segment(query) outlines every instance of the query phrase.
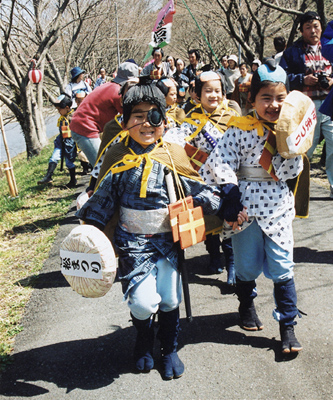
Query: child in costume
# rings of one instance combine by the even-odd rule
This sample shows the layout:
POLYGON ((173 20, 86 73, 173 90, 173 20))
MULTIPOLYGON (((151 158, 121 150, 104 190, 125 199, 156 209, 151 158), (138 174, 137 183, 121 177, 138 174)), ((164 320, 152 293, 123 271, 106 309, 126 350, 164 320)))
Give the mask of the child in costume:
POLYGON ((167 111, 166 109, 167 124, 167 128, 170 129, 181 125, 185 117, 185 113, 183 109, 178 106, 177 101, 177 84, 173 78, 166 78, 164 77, 156 82, 156 86, 161 90, 164 95, 166 99, 167 111))
POLYGON ((283 353, 299 352, 302 348, 294 333, 295 319, 299 312, 296 305, 296 292, 294 280, 293 243, 292 222, 295 216, 294 203, 294 196, 287 184, 287 180, 296 178, 303 170, 303 161, 301 156, 285 160, 276 150, 274 128, 279 116, 283 102, 287 94, 288 82, 286 73, 280 66, 276 66, 274 60, 270 59, 260 66, 253 75, 251 89, 251 99, 255 110, 253 115, 232 118, 228 123, 229 128, 218 141, 217 145, 207 161, 201 174, 208 184, 221 185, 224 193, 225 217, 227 221, 235 221, 239 209, 246 207, 251 225, 231 237, 235 258, 236 282, 236 293, 240 302, 239 311, 241 326, 244 330, 254 331, 263 329, 263 325, 257 315, 253 300, 257 296, 256 279, 263 271, 265 276, 273 281, 276 306, 272 316, 279 322, 283 353))
MULTIPOLYGON (((230 118, 241 113, 240 108, 236 102, 225 98, 225 94, 226 86, 224 76, 218 72, 208 71, 202 73, 196 77, 194 86, 197 97, 200 99, 200 103, 187 114, 183 123, 179 129, 173 129, 168 131, 165 136, 165 140, 177 143, 183 146, 200 173, 206 158, 213 150, 216 145, 217 139, 222 136, 227 128, 227 124, 230 118)), ((219 235, 209 234, 206 240, 206 248, 210 256, 209 271, 213 273, 219 273, 223 270, 221 262, 220 246, 222 246, 226 261, 226 268, 228 273, 227 284, 231 286, 235 285, 234 262, 231 239, 224 239, 221 244, 219 235)))
POLYGON ((186 195, 192 195, 196 206, 202 206, 204 213, 221 215, 222 211, 219 189, 204 184, 200 177, 191 166, 183 148, 174 144, 165 143, 162 137, 164 131, 166 102, 162 92, 154 85, 138 85, 129 89, 123 100, 123 116, 122 127, 129 132, 126 139, 111 147, 106 154, 99 176, 94 193, 77 213, 78 217, 88 223, 103 229, 119 209, 119 218, 114 237, 114 241, 119 258, 119 277, 122 283, 124 296, 128 301, 133 323, 137 330, 137 337, 134 352, 135 367, 140 371, 150 371, 154 365, 153 351, 154 341, 154 318, 157 313, 159 328, 158 335, 161 345, 163 371, 162 375, 164 379, 179 378, 184 372, 184 365, 177 355, 177 340, 179 332, 179 306, 181 299, 181 278, 177 269, 178 261, 177 245, 173 241, 167 205, 170 203, 165 180, 165 165, 172 169, 171 158, 173 161, 186 195))
POLYGON ((200 101, 197 96, 195 90, 195 82, 194 80, 189 83, 189 88, 188 90, 189 96, 185 103, 184 103, 182 107, 184 110, 185 114, 187 114, 194 108, 200 104, 200 101))
POLYGON ((74 162, 77 154, 76 144, 71 136, 71 132, 69 125, 74 111, 72 108, 72 100, 70 96, 66 94, 61 94, 57 99, 57 100, 54 104, 60 115, 57 125, 59 128, 59 134, 54 141, 54 151, 49 161, 47 173, 42 179, 38 181, 38 184, 52 184, 52 176, 57 166, 58 161, 64 156, 66 164, 70 174, 70 181, 66 186, 69 188, 74 188, 77 182, 75 175, 75 166, 74 162))

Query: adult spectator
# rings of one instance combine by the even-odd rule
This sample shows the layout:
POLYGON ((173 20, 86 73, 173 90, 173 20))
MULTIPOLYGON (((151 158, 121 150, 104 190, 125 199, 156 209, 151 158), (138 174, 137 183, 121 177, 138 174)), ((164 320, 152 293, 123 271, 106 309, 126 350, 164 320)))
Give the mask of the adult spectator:
POLYGON ((285 38, 281 36, 278 36, 273 39, 274 47, 276 51, 276 54, 272 57, 276 60, 276 64, 279 64, 284 51, 286 47, 286 43, 285 38))
POLYGON ((232 100, 235 100, 239 105, 241 109, 243 115, 247 114, 251 108, 251 104, 249 100, 249 96, 251 84, 252 76, 248 71, 248 67, 246 63, 241 63, 239 67, 240 73, 240 77, 236 79, 235 84, 235 89, 232 95, 232 100))
POLYGON ((189 80, 187 76, 183 74, 184 66, 184 62, 182 59, 178 58, 176 61, 176 71, 173 75, 173 77, 177 83, 180 87, 188 88, 189 82, 189 80))
POLYGON ((184 68, 183 73, 183 74, 187 76, 190 82, 195 79, 196 76, 199 69, 199 62, 201 58, 199 51, 194 49, 192 49, 188 51, 188 55, 190 64, 186 67, 184 68))
POLYGON ((238 66, 238 59, 236 55, 230 55, 228 58, 228 63, 229 65, 227 69, 223 71, 225 75, 226 79, 227 89, 226 93, 227 99, 231 99, 232 94, 235 88, 235 83, 236 79, 240 77, 240 74, 238 66))
MULTIPOLYGON (((332 64, 333 60, 333 21, 329 22, 324 33, 323 34, 321 41, 322 45, 322 53, 324 57, 328 59, 332 64)), ((326 115, 328 115, 333 121, 333 90, 331 90, 329 94, 325 100, 319 111, 326 115)))
POLYGON ((229 56, 225 55, 223 56, 222 56, 221 60, 222 68, 221 66, 220 71, 222 71, 222 72, 226 70, 228 67, 229 66, 228 57, 229 56))
POLYGON ((261 64, 261 61, 258 59, 254 59, 251 65, 251 74, 252 74, 258 69, 261 64))
POLYGON ((69 95, 71 97, 72 101, 72 109, 76 109, 77 108, 76 97, 76 93, 80 91, 84 91, 88 93, 92 92, 91 86, 87 84, 84 80, 83 81, 84 77, 85 70, 83 70, 79 67, 75 67, 70 71, 71 75, 71 82, 67 85, 65 89, 65 93, 69 95))
POLYGON ((330 184, 330 197, 333 198, 333 123, 330 117, 321 113, 319 109, 326 97, 333 83, 332 74, 332 66, 330 62, 323 57, 321 50, 321 44, 320 40, 322 31, 321 20, 319 16, 316 12, 308 11, 301 16, 300 21, 300 29, 302 36, 289 48, 285 50, 280 62, 280 64, 286 71, 288 75, 290 84, 290 90, 300 90, 307 95, 313 100, 316 107, 317 117, 317 122, 314 134, 313 144, 307 154, 310 159, 318 143, 321 133, 324 137, 326 142, 326 172, 328 180, 330 184))
POLYGON ((162 59, 164 57, 164 53, 162 49, 157 47, 152 50, 152 54, 154 61, 143 68, 141 75, 150 75, 151 79, 156 80, 160 79, 163 76, 171 77, 172 75, 170 68, 170 64, 167 62, 163 62, 162 59))
POLYGON ((99 70, 99 74, 98 78, 97 78, 95 83, 94 88, 95 89, 105 83, 109 81, 110 79, 106 74, 106 70, 104 68, 100 68, 99 70))
POLYGON ((121 100, 119 92, 122 85, 132 78, 137 78, 139 75, 139 70, 137 65, 131 62, 125 62, 119 65, 117 75, 112 82, 108 82, 97 88, 84 100, 73 116, 70 126, 72 132, 72 136, 78 146, 86 155, 91 165, 95 165, 96 158, 101 141, 100 134, 103 130, 106 123, 114 118, 118 113, 122 113, 122 109, 121 100))
POLYGON ((170 71, 172 76, 176 71, 176 61, 174 57, 172 56, 167 56, 166 58, 166 62, 168 62, 170 66, 170 71))

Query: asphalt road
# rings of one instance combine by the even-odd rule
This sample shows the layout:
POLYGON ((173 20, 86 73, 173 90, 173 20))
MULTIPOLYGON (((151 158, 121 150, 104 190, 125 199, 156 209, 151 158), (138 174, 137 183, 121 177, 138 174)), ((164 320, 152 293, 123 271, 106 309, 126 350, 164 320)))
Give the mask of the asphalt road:
POLYGON ((286 358, 281 356, 278 326, 271 315, 274 306, 272 282, 262 276, 258 280, 257 311, 265 327, 261 332, 246 332, 239 327, 237 310, 238 304, 237 298, 226 286, 226 272, 219 275, 207 275, 206 270, 208 256, 202 244, 190 248, 186 254, 194 319, 191 324, 186 321, 183 303, 181 309, 181 334, 179 346, 179 354, 186 368, 184 376, 178 380, 163 381, 157 368, 146 374, 138 374, 133 370, 132 353, 135 337, 135 329, 129 320, 128 306, 123 302, 120 284, 116 282, 107 295, 99 299, 83 298, 71 289, 59 271, 59 247, 62 240, 78 222, 74 216, 74 205, 60 229, 49 258, 45 264, 27 307, 23 322, 24 330, 17 336, 13 364, 9 366, 0 381, 0 399, 99 399, 170 399, 174 400, 205 399, 278 399, 327 400, 333 398, 332 372, 333 346, 333 324, 332 320, 333 284, 333 202, 327 198, 328 190, 311 183, 310 218, 294 221, 295 245, 294 257, 296 262, 295 274, 298 296, 298 307, 308 315, 300 319, 296 328, 297 337, 305 349, 296 357, 286 358))

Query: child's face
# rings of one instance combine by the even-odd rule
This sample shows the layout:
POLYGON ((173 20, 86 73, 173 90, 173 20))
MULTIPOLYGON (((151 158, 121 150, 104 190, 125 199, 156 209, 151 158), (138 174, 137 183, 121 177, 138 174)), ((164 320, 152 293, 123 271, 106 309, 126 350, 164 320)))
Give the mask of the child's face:
POLYGON ((177 90, 175 86, 173 86, 169 88, 169 91, 166 97, 166 102, 167 106, 171 106, 175 104, 177 100, 177 90))
POLYGON ((212 81, 205 82, 202 88, 200 101, 203 108, 209 113, 213 112, 220 104, 222 102, 223 98, 222 90, 221 85, 221 81, 219 80, 210 80, 212 81))
POLYGON ((64 108, 56 107, 60 115, 64 116, 67 115, 68 111, 69 113, 70 108, 67 106, 64 108))
POLYGON ((163 135, 164 129, 164 123, 162 122, 161 126, 157 127, 151 126, 147 119, 147 114, 149 110, 154 109, 158 109, 156 105, 147 102, 143 102, 134 106, 132 109, 130 117, 127 123, 123 128, 128 130, 131 137, 144 148, 145 148, 154 143, 163 135))
POLYGON ((269 122, 275 122, 279 117, 282 105, 287 95, 287 91, 285 85, 282 83, 274 84, 272 83, 265 87, 261 88, 255 98, 254 107, 258 114, 260 118, 269 122))

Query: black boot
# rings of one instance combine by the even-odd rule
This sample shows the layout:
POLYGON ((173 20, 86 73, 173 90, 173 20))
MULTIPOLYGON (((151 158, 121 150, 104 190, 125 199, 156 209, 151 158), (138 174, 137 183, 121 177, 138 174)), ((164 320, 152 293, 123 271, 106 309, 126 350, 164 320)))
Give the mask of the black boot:
POLYGON ((70 174, 70 180, 68 184, 66 186, 69 188, 74 188, 76 186, 77 182, 75 175, 75 167, 74 167, 70 169, 68 169, 70 174))
POLYGON ((250 331, 255 331, 263 329, 263 325, 259 319, 256 312, 253 299, 257 296, 256 285, 255 281, 241 281, 236 278, 236 287, 235 291, 237 295, 240 302, 239 309, 240 320, 241 320, 240 326, 244 329, 250 331))
POLYGON ((302 350, 302 347, 295 336, 294 330, 294 326, 296 323, 294 320, 299 313, 297 306, 297 298, 294 280, 293 278, 285 282, 274 284, 274 295, 277 308, 273 312, 274 318, 279 321, 282 346, 282 353, 298 352, 302 350))
POLYGON ((137 336, 134 351, 134 359, 136 367, 139 371, 144 372, 149 372, 154 366, 153 354, 154 340, 154 328, 153 324, 154 320, 152 315, 148 320, 138 320, 131 314, 132 319, 133 323, 137 330, 137 336))
POLYGON ((161 342, 162 366, 162 375, 163 379, 169 380, 174 378, 178 378, 182 376, 185 368, 183 362, 179 358, 177 353, 177 349, 178 341, 177 343, 178 335, 180 330, 179 317, 179 308, 178 308, 169 312, 159 312, 159 326, 158 337, 161 342))
POLYGON ((298 341, 295 335, 294 330, 294 325, 285 325, 282 323, 280 323, 280 333, 282 345, 282 353, 287 354, 291 352, 294 353, 298 352, 302 350, 302 346, 301 345, 298 341))
POLYGON ((49 162, 48 167, 47 173, 46 174, 42 179, 37 182, 39 184, 48 184, 52 183, 52 176, 57 166, 57 163, 53 162, 49 162))
POLYGON ((87 175, 89 172, 89 163, 84 161, 81 161, 81 165, 83 169, 81 174, 83 175, 87 175))
POLYGON ((220 250, 220 246, 221 244, 219 235, 215 235, 209 234, 206 239, 205 243, 207 252, 209 253, 210 257, 210 261, 208 267, 208 272, 214 274, 221 273, 223 270, 221 255, 220 250))
POLYGON ((227 284, 230 286, 235 286, 236 282, 236 278, 234 264, 234 256, 232 247, 231 238, 222 241, 222 247, 225 258, 226 267, 228 275, 227 276, 227 284))

